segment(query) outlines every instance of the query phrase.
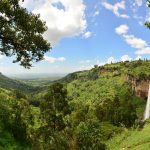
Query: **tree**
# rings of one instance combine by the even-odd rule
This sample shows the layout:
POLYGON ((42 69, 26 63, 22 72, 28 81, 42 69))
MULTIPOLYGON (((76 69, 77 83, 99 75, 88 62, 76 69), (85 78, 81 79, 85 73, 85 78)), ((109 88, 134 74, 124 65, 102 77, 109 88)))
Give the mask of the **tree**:
POLYGON ((99 75, 99 66, 98 65, 94 65, 94 69, 93 67, 92 69, 89 73, 88 77, 90 78, 88 79, 94 80, 98 79, 99 75))
POLYGON ((24 143, 28 143, 29 145, 30 141, 30 136, 31 136, 30 134, 31 130, 30 132, 30 127, 33 126, 33 117, 30 106, 27 100, 23 99, 18 100, 20 101, 16 100, 13 103, 13 104, 10 117, 10 124, 9 126, 10 130, 15 138, 16 139, 21 142, 24 143))
POLYGON ((44 54, 51 49, 51 47, 49 43, 45 40, 44 39, 42 35, 47 30, 46 23, 40 20, 40 15, 36 15, 29 12, 24 8, 19 5, 19 0, 1 0, 0 3, 0 53, 7 56, 11 56, 15 55, 17 57, 16 58, 13 62, 13 63, 20 62, 20 65, 24 66, 25 68, 29 68, 32 66, 32 62, 37 62, 43 59, 44 54))
POLYGON ((60 146, 59 143, 62 142, 61 136, 60 134, 66 126, 64 119, 65 116, 70 113, 70 112, 67 100, 67 91, 63 86, 63 85, 59 83, 55 83, 50 87, 49 91, 45 96, 45 100, 41 103, 40 110, 41 108, 41 113, 42 125, 40 129, 40 135, 44 141, 44 142, 49 148, 49 144, 47 143, 51 143, 51 147, 53 147, 54 145, 58 145, 56 147, 60 146), (60 138, 58 138, 58 135, 60 135, 60 138))
POLYGON ((102 143, 103 139, 103 136, 101 132, 101 126, 99 121, 97 120, 88 120, 85 122, 81 122, 77 127, 75 133, 77 145, 77 149, 84 150, 104 150, 106 149, 105 144, 102 143))
POLYGON ((98 119, 102 122, 108 121, 109 122, 114 125, 118 126, 123 125, 126 127, 130 127, 134 125, 137 118, 136 112, 136 108, 133 102, 133 97, 131 89, 128 84, 128 83, 125 82, 122 86, 122 88, 118 89, 118 91, 114 99, 109 99, 103 100, 100 104, 96 106, 96 115, 98 119))

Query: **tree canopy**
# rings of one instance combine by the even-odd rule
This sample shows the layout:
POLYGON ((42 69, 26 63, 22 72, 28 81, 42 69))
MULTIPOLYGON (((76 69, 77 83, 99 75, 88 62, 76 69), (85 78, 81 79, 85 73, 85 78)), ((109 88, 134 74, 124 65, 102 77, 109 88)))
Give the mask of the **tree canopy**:
POLYGON ((36 15, 30 12, 29 12, 24 8, 19 5, 19 0, 1 0, 0 3, 0 53, 7 56, 11 56, 15 55, 16 59, 12 62, 14 63, 18 62, 23 66, 26 68, 30 68, 32 66, 32 62, 37 62, 43 59, 45 53, 51 49, 51 45, 42 37, 43 33, 47 30, 46 23, 41 20, 40 19, 40 15, 36 15))

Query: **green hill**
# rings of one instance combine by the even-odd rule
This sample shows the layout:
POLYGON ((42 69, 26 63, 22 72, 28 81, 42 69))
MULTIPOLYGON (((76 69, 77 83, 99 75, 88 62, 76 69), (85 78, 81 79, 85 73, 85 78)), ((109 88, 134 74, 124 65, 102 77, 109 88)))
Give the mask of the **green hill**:
POLYGON ((22 82, 15 80, 9 78, 0 73, 0 88, 2 88, 10 90, 17 90, 25 92, 23 93, 28 93, 36 91, 37 89, 22 82))
POLYGON ((139 60, 140 61, 136 61, 128 62, 130 61, 114 63, 110 64, 107 64, 103 66, 99 66, 95 65, 95 68, 94 68, 90 70, 80 71, 72 73, 69 74, 61 79, 54 81, 54 82, 69 83, 74 80, 88 80, 103 76, 104 75, 120 76, 123 75, 129 75, 138 79, 141 80, 143 79, 150 80, 150 60, 143 60, 145 61, 139 60))
POLYGON ((61 79, 50 83, 45 83, 39 86, 40 92, 33 93, 29 96, 25 97, 15 95, 9 90, 14 89, 17 89, 29 92, 30 90, 29 86, 18 81, 10 79, 2 75, 1 76, 1 82, 2 87, 8 90, 0 89, 0 115, 6 114, 6 117, 0 117, 0 148, 5 150, 16 149, 11 146, 21 149, 26 148, 43 150, 41 149, 68 150, 111 150, 130 149, 145 150, 149 149, 149 143, 150 137, 148 133, 150 129, 149 123, 143 127, 141 123, 142 121, 146 102, 142 97, 138 97, 133 90, 130 78, 135 79, 140 85, 140 81, 144 81, 148 83, 150 80, 150 61, 134 61, 132 62, 122 62, 100 66, 95 65, 93 69, 89 70, 72 73, 61 79), (49 89, 48 88, 53 83, 55 84, 49 89), (59 90, 61 86, 63 89, 59 90), (60 82, 57 85, 56 82, 60 82))

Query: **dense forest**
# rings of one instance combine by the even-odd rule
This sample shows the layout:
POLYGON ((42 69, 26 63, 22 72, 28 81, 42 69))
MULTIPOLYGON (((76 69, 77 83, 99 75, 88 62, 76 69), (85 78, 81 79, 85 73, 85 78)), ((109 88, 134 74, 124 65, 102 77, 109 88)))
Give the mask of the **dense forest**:
MULTIPOLYGON (((51 82, 45 83, 40 86, 31 86, 27 89, 28 85, 23 82, 10 79, 1 74, 0 91, 0 139, 0 149, 5 150, 75 150, 100 150, 111 149, 109 150, 120 149, 126 147, 139 146, 133 139, 134 137, 134 133, 138 136, 142 131, 143 135, 149 127, 147 120, 145 127, 143 120, 143 117, 146 101, 140 97, 137 97, 131 87, 131 82, 125 76, 131 76, 135 79, 149 81, 150 79, 150 61, 146 60, 138 60, 140 61, 125 62, 121 62, 99 66, 95 65, 93 69, 72 73, 61 79, 51 82), (19 91, 15 88, 18 87, 19 91)), ((147 139, 146 144, 149 144, 148 140, 150 136, 147 135, 147 139)), ((140 139, 137 140, 140 146, 142 145, 140 139)))

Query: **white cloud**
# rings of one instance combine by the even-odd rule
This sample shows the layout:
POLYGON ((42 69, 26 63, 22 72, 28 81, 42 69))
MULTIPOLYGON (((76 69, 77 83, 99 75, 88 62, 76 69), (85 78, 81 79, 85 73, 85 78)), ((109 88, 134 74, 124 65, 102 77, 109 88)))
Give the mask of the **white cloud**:
POLYGON ((150 47, 145 47, 141 49, 137 51, 136 50, 136 54, 142 55, 143 54, 150 54, 150 47))
POLYGON ((125 14, 122 14, 118 11, 121 10, 125 10, 126 9, 125 2, 126 1, 120 1, 122 2, 118 2, 113 5, 107 2, 103 2, 102 5, 107 9, 111 11, 118 17, 125 18, 129 18, 129 16, 125 14))
POLYGON ((135 58, 135 60, 139 60, 143 58, 139 55, 135 58))
MULTIPOLYGON (((103 61, 101 61, 97 59, 96 61, 96 65, 101 66, 102 66, 107 63, 103 61)), ((94 63, 93 67, 95 65, 94 63)))
POLYGON ((141 21, 138 21, 139 25, 143 26, 145 22, 141 21))
POLYGON ((115 29, 116 33, 120 35, 125 34, 127 33, 129 28, 128 27, 127 25, 121 25, 115 29))
POLYGON ((133 14, 133 18, 139 20, 139 21, 143 21, 144 17, 142 16, 136 15, 138 14, 133 14))
POLYGON ((92 32, 88 31, 84 33, 83 38, 85 38, 86 39, 91 37, 92 36, 92 32))
POLYGON ((0 58, 1 60, 4 56, 0 54, 0 58))
POLYGON ((141 49, 147 46, 148 45, 147 42, 140 38, 137 38, 133 35, 126 35, 122 36, 124 37, 126 42, 132 47, 137 49, 141 49))
POLYGON ((135 0, 135 4, 140 7, 140 5, 141 7, 143 3, 142 0, 135 0))
POLYGON ((27 8, 32 10, 32 12, 36 14, 40 14, 41 19, 46 21, 46 25, 48 26, 48 31, 44 34, 45 38, 51 42, 53 44, 54 44, 61 39, 65 37, 69 37, 78 35, 82 33, 86 29, 87 25, 87 23, 85 17, 85 6, 83 2, 83 0, 37 0, 26 0, 22 5, 27 8))
POLYGON ((136 20, 139 24, 139 25, 143 26, 145 22, 144 17, 144 16, 138 15, 142 13, 139 12, 139 8, 143 5, 143 0, 131 0, 133 1, 129 1, 129 5, 131 10, 133 14, 132 16, 135 20, 136 18, 136 20))
POLYGON ((146 15, 145 21, 148 22, 150 22, 150 11, 148 11, 146 15))
POLYGON ((150 48, 145 40, 144 40, 140 38, 135 37, 134 35, 128 34, 129 27, 126 25, 121 25, 115 29, 116 33, 122 36, 126 42, 128 44, 133 48, 137 49, 137 51, 135 53, 139 55, 144 54, 150 54, 150 48))
POLYGON ((131 58, 127 55, 123 55, 121 58, 121 61, 125 62, 126 61, 131 61, 133 59, 131 58))
POLYGON ((114 57, 109 57, 111 58, 108 58, 107 63, 109 64, 117 62, 116 61, 114 57))
POLYGON ((94 15, 92 16, 97 16, 101 13, 99 11, 95 11, 94 15))
POLYGON ((56 58, 52 57, 44 56, 44 60, 50 63, 60 62, 64 62, 66 59, 67 58, 61 57, 56 58))

